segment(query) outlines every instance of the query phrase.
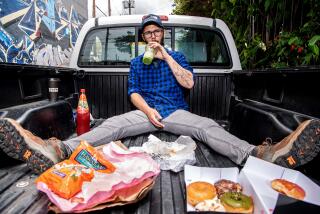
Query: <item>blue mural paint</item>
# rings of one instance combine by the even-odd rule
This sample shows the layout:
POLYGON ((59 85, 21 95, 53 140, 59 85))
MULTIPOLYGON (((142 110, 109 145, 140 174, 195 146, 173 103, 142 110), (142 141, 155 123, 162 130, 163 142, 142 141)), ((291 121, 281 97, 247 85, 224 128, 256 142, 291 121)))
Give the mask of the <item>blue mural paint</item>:
POLYGON ((4 51, 0 46, 0 62, 6 62, 6 56, 4 51))
POLYGON ((4 28, 3 29, 0 25, 0 44, 5 50, 9 48, 13 42, 12 38, 11 37, 8 33, 8 32, 5 31, 4 28))
POLYGON ((52 33, 54 33, 56 29, 60 27, 61 26, 60 21, 61 23, 60 17, 58 14, 57 10, 56 12, 55 1, 53 0, 48 0, 47 7, 47 15, 42 16, 42 20, 43 22, 48 28, 51 32, 52 33))
POLYGON ((0 5, 1 10, 0 11, 0 18, 8 15, 13 13, 17 11, 28 7, 30 3, 31 0, 28 2, 29 1, 13 0, 1 0, 0 5))
MULTIPOLYGON (((0 5, 0 62, 6 62, 24 64, 54 65, 52 66, 68 65, 68 61, 80 30, 86 19, 79 15, 72 5, 69 11, 63 6, 63 1, 49 0, 1 0, 0 5)), ((87 0, 82 2, 87 5, 87 0)))
POLYGON ((37 23, 36 16, 37 16, 35 12, 36 7, 36 3, 34 2, 29 9, 25 15, 23 16, 18 25, 20 29, 30 37, 31 36, 35 33, 37 29, 36 28, 36 21, 37 23))
POLYGON ((59 14, 61 14, 61 18, 65 20, 66 22, 68 19, 68 13, 66 9, 67 8, 62 7, 61 9, 61 13, 59 14))
POLYGON ((0 25, 0 61, 3 62, 13 63, 26 64, 32 63, 32 59, 31 54, 33 50, 34 43, 28 38, 26 37, 22 40, 18 44, 14 42, 11 35, 7 32, 0 25))

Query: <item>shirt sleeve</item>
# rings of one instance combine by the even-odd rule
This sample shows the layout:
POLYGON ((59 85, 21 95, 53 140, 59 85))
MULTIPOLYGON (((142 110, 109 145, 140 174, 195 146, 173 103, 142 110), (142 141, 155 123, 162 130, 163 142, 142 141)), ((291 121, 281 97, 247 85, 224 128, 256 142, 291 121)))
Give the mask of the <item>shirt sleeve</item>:
POLYGON ((138 76, 136 67, 134 61, 131 61, 129 74, 128 81, 128 96, 129 96, 133 93, 140 93, 141 91, 140 89, 138 76))

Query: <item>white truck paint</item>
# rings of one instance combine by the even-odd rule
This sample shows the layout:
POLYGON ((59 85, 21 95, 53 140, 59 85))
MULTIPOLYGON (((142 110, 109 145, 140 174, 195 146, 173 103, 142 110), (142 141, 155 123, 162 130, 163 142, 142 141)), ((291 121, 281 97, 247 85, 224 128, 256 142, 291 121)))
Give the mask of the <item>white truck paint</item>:
MULTIPOLYGON (((225 39, 226 46, 230 54, 231 65, 227 68, 218 68, 207 66, 201 67, 193 66, 195 67, 194 71, 197 73, 201 73, 203 72, 208 73, 213 73, 230 72, 233 70, 241 70, 241 66, 238 52, 232 35, 228 27, 225 22, 219 19, 206 18, 202 17, 189 16, 171 15, 167 15, 167 20, 163 20, 164 27, 176 26, 202 28, 213 28, 221 32, 221 33, 225 39)), ((139 27, 141 22, 144 15, 126 15, 122 16, 115 16, 95 18, 90 19, 85 23, 80 32, 76 43, 74 49, 70 62, 70 67, 88 72, 92 71, 97 72, 112 72, 116 71, 129 72, 129 66, 125 67, 117 66, 118 65, 110 66, 104 66, 96 67, 84 66, 78 67, 78 61, 80 52, 85 39, 87 35, 92 29, 99 28, 118 27, 135 26, 139 27)))

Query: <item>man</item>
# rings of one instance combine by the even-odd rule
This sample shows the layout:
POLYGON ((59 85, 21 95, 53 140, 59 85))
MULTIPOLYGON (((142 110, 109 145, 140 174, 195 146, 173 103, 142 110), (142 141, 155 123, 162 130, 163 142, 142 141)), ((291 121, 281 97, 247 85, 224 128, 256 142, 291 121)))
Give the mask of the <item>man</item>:
POLYGON ((320 149, 320 120, 314 120, 305 121, 293 133, 277 144, 271 145, 265 143, 259 146, 254 146, 228 133, 213 120, 190 113, 184 98, 183 90, 192 88, 194 84, 194 77, 193 70, 187 62, 183 54, 165 49, 162 45, 164 33, 164 28, 158 16, 150 14, 142 21, 142 37, 148 46, 155 49, 155 58, 153 63, 149 65, 142 64, 142 54, 131 61, 128 92, 132 102, 138 109, 106 120, 99 126, 91 131, 76 138, 65 141, 42 140, 21 127, 17 122, 11 119, 0 119, 0 147, 11 157, 25 161, 34 172, 41 173, 56 163, 70 156, 72 152, 79 144, 82 139, 95 146, 126 137, 155 131, 161 129, 179 135, 187 135, 207 144, 214 150, 226 156, 239 165, 243 164, 250 155, 287 167, 293 168, 312 160, 318 153, 320 149))

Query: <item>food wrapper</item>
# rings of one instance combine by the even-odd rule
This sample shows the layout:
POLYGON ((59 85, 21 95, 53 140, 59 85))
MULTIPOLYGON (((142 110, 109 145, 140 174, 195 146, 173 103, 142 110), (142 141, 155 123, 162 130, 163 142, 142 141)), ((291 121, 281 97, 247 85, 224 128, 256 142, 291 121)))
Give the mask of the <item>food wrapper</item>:
POLYGON ((52 191, 63 198, 69 199, 70 198, 79 192, 84 181, 91 181, 94 175, 93 173, 93 169, 84 166, 79 164, 77 164, 73 161, 69 160, 65 160, 51 168, 44 173, 38 178, 36 182, 41 182, 45 183, 49 186, 52 191))
MULTIPOLYGON (((118 191, 116 191, 114 195, 104 202, 94 207, 88 209, 73 211, 75 213, 79 213, 96 211, 117 206, 121 206, 129 204, 135 203, 144 198, 150 190, 151 190, 155 183, 155 179, 153 178, 147 178, 138 184, 129 188, 122 189, 118 191)), ((55 213, 60 213, 64 212, 55 205, 51 203, 49 206, 49 210, 53 211, 55 213)))
POLYGON ((182 171, 184 169, 184 165, 188 164, 189 165, 194 165, 196 162, 195 154, 194 150, 196 149, 196 143, 190 137, 186 136, 180 136, 176 141, 172 142, 168 142, 162 141, 153 135, 149 135, 148 141, 143 144, 142 147, 130 147, 130 151, 135 151, 148 153, 160 166, 161 170, 170 170, 176 172, 182 171))
MULTIPOLYGON (((146 192, 150 190, 155 179, 160 172, 159 165, 147 154, 139 152, 132 152, 115 142, 111 142, 103 147, 101 150, 101 155, 112 164, 115 170, 111 173, 105 173, 101 171, 106 169, 93 170, 94 177, 89 181, 83 181, 79 192, 70 198, 68 199, 62 197, 53 191, 49 185, 41 180, 37 181, 37 188, 46 193, 50 200, 56 207, 59 212, 82 212, 86 210, 94 209, 98 206, 103 207, 103 204, 109 207, 117 203, 118 205, 130 203, 141 198, 142 191, 146 192)), ((72 156, 71 160, 77 160, 76 156, 72 156)))
POLYGON ((91 146, 85 142, 81 142, 81 143, 73 153, 69 160, 65 160, 55 165, 40 175, 36 182, 42 182, 46 184, 51 190, 53 192, 63 198, 69 199, 79 192, 81 191, 82 186, 83 182, 87 182, 91 181, 94 176, 94 170, 104 173, 112 173, 116 168, 108 161, 97 151, 91 146))
POLYGON ((83 165, 87 167, 91 168, 99 172, 106 173, 111 173, 115 171, 115 169, 114 165, 107 160, 101 153, 84 141, 83 140, 80 144, 72 154, 70 158, 70 160, 83 165))

